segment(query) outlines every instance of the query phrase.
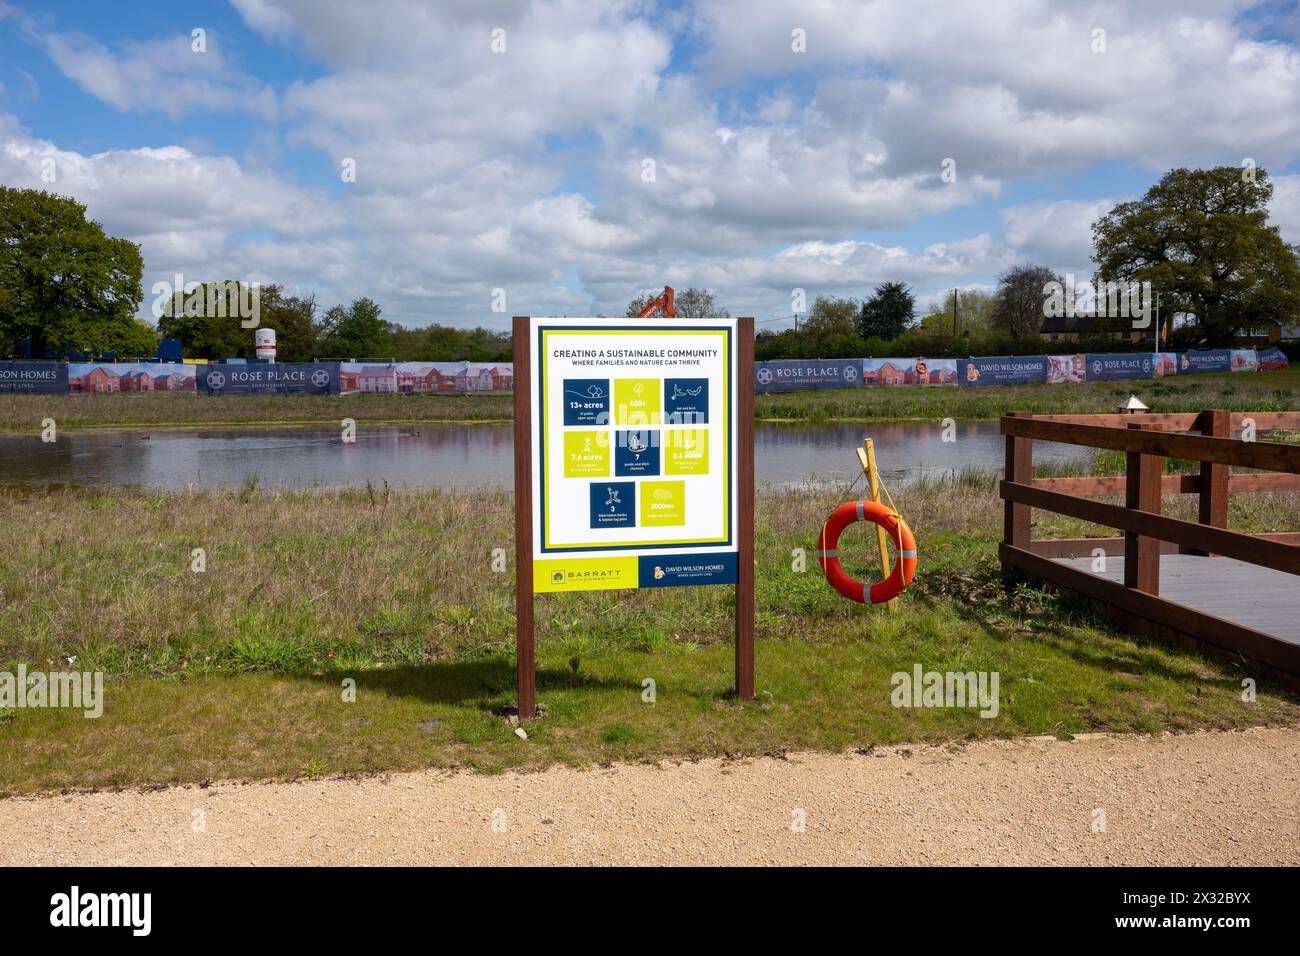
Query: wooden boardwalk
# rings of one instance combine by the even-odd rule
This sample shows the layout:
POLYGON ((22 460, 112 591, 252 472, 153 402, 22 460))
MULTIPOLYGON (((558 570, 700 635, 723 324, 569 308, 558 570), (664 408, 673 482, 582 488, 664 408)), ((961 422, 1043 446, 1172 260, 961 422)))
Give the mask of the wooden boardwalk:
MULTIPOLYGON (((1159 596, 1229 621, 1267 633, 1293 644, 1300 645, 1300 582, 1296 576, 1224 557, 1210 557, 1182 554, 1165 554, 1160 557, 1159 596)), ((1120 584, 1124 582, 1124 557, 1108 556, 1104 572, 1092 571, 1093 557, 1055 559, 1061 563, 1120 584)))
POLYGON ((1245 533, 1228 529, 1230 495, 1300 491, 1300 445, 1232 437, 1249 426, 1263 431, 1300 429, 1300 412, 1233 412, 1214 408, 1193 414, 1085 415, 1046 416, 1015 412, 1003 416, 1001 429, 1006 438, 1006 468, 999 488, 1004 504, 1004 536, 998 552, 1004 570, 1077 592, 1093 600, 1115 624, 1130 632, 1156 636, 1254 668, 1300 691, 1300 530, 1245 533), (1071 444, 1123 453, 1126 467, 1122 476, 1035 477, 1032 446, 1036 440, 1071 444), (1110 538, 1033 539, 1035 509, 1121 532, 1110 538), (1163 499, 1170 495, 1197 495, 1197 521, 1177 519, 1163 514, 1163 499), (1199 471, 1165 475, 1165 461, 1171 458, 1199 462, 1199 471), (1092 571, 1097 549, 1107 556, 1104 573, 1092 571), (1123 505, 1099 499, 1122 497, 1123 505))

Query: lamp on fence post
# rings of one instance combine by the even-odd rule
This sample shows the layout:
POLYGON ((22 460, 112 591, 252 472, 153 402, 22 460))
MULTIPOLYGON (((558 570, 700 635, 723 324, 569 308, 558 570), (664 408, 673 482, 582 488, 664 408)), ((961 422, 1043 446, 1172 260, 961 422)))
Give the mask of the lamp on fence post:
POLYGON ((1142 402, 1132 393, 1127 400, 1117 406, 1117 410, 1123 414, 1134 414, 1149 411, 1149 407, 1142 402))

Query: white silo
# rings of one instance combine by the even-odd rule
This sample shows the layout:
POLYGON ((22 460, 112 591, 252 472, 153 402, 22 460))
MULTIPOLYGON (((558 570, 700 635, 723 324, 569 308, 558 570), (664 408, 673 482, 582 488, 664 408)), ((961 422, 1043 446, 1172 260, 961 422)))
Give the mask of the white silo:
POLYGON ((276 333, 274 329, 263 327, 255 330, 255 354, 258 359, 263 359, 269 362, 276 362, 276 333))

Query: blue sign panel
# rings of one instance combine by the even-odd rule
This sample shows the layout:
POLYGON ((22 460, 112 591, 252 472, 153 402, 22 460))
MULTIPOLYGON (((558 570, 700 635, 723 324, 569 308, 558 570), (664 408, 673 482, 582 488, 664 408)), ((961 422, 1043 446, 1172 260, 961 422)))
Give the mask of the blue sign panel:
POLYGON ((616 476, 651 476, 660 474, 660 431, 651 429, 616 431, 614 455, 614 467, 616 476))
POLYGON ((601 482, 592 482, 589 490, 590 500, 590 528, 603 528, 630 527, 635 526, 635 500, 636 486, 635 482, 601 482))
POLYGON ((1086 357, 1086 381, 1105 380, 1147 379, 1153 378, 1153 356, 1149 353, 1089 353, 1086 357))
POLYGON ((1229 349, 1216 349, 1212 350, 1195 350, 1179 353, 1178 360, 1178 374, 1188 374, 1206 372, 1227 372, 1231 370, 1231 354, 1229 349))
POLYGON ((231 364, 198 366, 198 388, 210 395, 286 394, 339 394, 340 388, 339 363, 267 363, 263 364, 231 364))
POLYGON ((737 579, 737 554, 733 552, 714 552, 710 553, 640 556, 639 561, 639 586, 643 588, 712 584, 735 584, 737 579))
POLYGON ((18 394, 65 395, 69 392, 68 369, 66 363, 34 361, 12 362, 0 362, 0 393, 9 394, 18 394))
POLYGON ((1045 383, 1047 379, 1048 361, 1046 356, 996 356, 992 357, 977 357, 958 361, 958 385, 965 387, 1045 383))
POLYGON ((707 378, 666 378, 664 385, 664 401, 665 421, 674 424, 706 424, 708 420, 709 392, 707 378))
POLYGON ((814 389, 859 387, 863 384, 861 359, 836 359, 832 360, 778 360, 755 363, 755 391, 760 392, 777 392, 814 389))
POLYGON ((563 379, 563 422, 564 426, 607 424, 609 420, 610 406, 610 384, 608 379, 567 379, 563 379))

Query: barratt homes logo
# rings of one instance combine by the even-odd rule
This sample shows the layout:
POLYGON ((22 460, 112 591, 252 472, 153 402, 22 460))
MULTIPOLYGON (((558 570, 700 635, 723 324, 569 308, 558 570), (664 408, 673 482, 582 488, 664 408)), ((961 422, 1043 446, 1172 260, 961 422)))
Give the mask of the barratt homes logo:
POLYGON ((757 372, 757 380, 762 385, 767 385, 771 383, 773 379, 773 373, 768 367, 761 367, 757 372))
POLYGON ((573 571, 561 568, 553 571, 551 577, 552 583, 559 584, 571 582, 599 582, 612 580, 621 576, 622 572, 615 568, 608 568, 573 571))
POLYGON ((57 893, 51 896, 50 925, 54 927, 119 927, 131 928, 133 936, 140 937, 151 935, 152 893, 83 893, 77 885, 73 885, 68 893, 57 893))
POLYGON ((329 385, 330 379, 329 372, 324 369, 316 369, 311 376, 311 381, 314 386, 318 388, 324 388, 329 385))
POLYGON ((214 370, 209 373, 206 380, 208 388, 212 390, 219 390, 225 386, 226 382, 226 377, 220 370, 214 370))

